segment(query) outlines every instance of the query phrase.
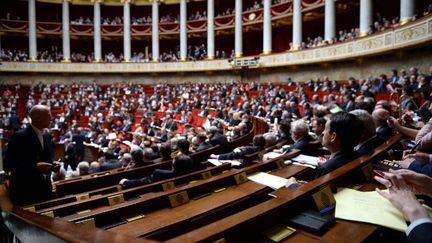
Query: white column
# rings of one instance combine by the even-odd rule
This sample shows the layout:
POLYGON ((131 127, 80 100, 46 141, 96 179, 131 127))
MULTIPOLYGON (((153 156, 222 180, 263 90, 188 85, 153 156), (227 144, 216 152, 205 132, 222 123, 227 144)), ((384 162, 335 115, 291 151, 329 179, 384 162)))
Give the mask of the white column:
POLYGON ((187 59, 187 15, 186 4, 186 0, 180 0, 180 60, 182 61, 186 61, 187 59))
POLYGON ((100 4, 100 0, 95 0, 94 5, 94 22, 93 20, 94 26, 94 54, 95 62, 101 62, 102 60, 102 51, 101 44, 102 46, 101 39, 101 21, 100 4))
POLYGON ((302 19, 301 4, 301 0, 293 0, 293 45, 292 49, 295 50, 299 50, 301 46, 302 40, 302 19))
POLYGON ((401 0, 400 3, 400 24, 402 25, 408 23, 412 18, 415 14, 415 0, 401 0))
POLYGON ((131 43, 130 24, 130 1, 132 0, 122 0, 124 1, 123 10, 123 36, 124 62, 130 62, 131 60, 131 43))
POLYGON ((331 40, 336 37, 335 22, 336 15, 335 12, 335 0, 325 0, 325 37, 324 39, 328 41, 331 40))
POLYGON ((272 52, 272 35, 271 16, 271 0, 264 0, 263 13, 263 54, 271 54, 272 52))
POLYGON ((152 61, 157 62, 159 61, 159 11, 158 0, 153 0, 152 5, 152 61))
POLYGON ((360 3, 360 36, 364 36, 368 35, 369 30, 373 20, 372 11, 372 0, 361 0, 360 3))
POLYGON ((207 58, 211 60, 215 58, 215 44, 214 25, 214 0, 208 0, 207 3, 207 51, 207 58))
POLYGON ((29 26, 29 60, 32 61, 37 61, 37 46, 36 27, 36 11, 35 0, 29 0, 28 3, 29 26))
POLYGON ((242 0, 236 0, 235 3, 235 57, 240 57, 243 55, 242 40, 242 0))
POLYGON ((71 55, 70 54, 70 27, 69 8, 69 4, 70 0, 63 0, 62 7, 62 31, 63 51, 63 62, 70 62, 71 55))

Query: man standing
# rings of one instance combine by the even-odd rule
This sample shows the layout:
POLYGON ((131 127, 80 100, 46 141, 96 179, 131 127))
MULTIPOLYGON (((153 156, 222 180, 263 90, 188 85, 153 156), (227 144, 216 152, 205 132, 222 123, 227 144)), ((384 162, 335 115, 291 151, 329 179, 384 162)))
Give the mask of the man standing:
POLYGON ((10 196, 14 205, 25 205, 49 199, 52 193, 51 176, 51 171, 57 172, 60 168, 60 164, 52 161, 52 152, 49 140, 44 133, 44 129, 49 127, 51 116, 50 111, 48 107, 43 105, 36 105, 30 110, 29 114, 31 121, 30 125, 16 133, 14 135, 10 141, 6 153, 5 161, 6 169, 11 172, 10 179, 10 196))

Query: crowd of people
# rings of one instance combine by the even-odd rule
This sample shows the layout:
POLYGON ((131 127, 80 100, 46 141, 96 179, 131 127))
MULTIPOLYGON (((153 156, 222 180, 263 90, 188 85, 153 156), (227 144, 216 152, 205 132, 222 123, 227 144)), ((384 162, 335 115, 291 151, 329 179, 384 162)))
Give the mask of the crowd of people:
MULTIPOLYGON (((308 37, 301 44, 299 48, 301 50, 325 46, 348 41, 352 41, 360 36, 360 28, 352 28, 349 30, 339 30, 337 36, 329 41, 320 36, 314 38, 308 37)), ((374 18, 373 24, 370 27, 368 33, 369 35, 399 26, 399 20, 397 16, 390 21, 377 12, 374 18)), ((0 61, 9 61, 24 62, 28 61, 28 55, 26 51, 22 50, 11 50, 2 48, 0 51, 0 61)), ((61 51, 59 51, 57 46, 52 46, 50 50, 38 51, 37 60, 41 62, 58 62, 62 61, 63 56, 61 51)), ((187 60, 195 61, 199 60, 203 60, 207 58, 206 48, 204 44, 201 45, 188 46, 187 60)), ((179 46, 174 50, 164 50, 158 59, 163 62, 175 62, 180 60, 179 46)), ((78 52, 72 52, 71 59, 72 62, 90 62, 94 61, 94 54, 85 54, 78 52)), ((111 51, 103 55, 103 62, 110 63, 118 63, 124 61, 123 52, 116 55, 111 51)), ((131 58, 131 62, 136 63, 148 62, 153 59, 151 54, 145 56, 143 52, 134 52, 131 58)), ((223 50, 216 50, 215 58, 218 59, 234 58, 234 49, 229 55, 223 50)), ((139 18, 132 18, 132 24, 151 23, 151 16, 139 18)), ((112 19, 107 18, 103 18, 103 24, 122 24, 122 20, 119 16, 112 19)), ((160 18, 160 23, 173 22, 178 22, 178 17, 176 18, 169 14, 160 18)), ((206 10, 202 14, 198 11, 189 17, 189 20, 200 20, 206 18, 206 10)), ((71 22, 75 24, 87 24, 91 22, 89 17, 85 18, 81 17, 71 22)), ((432 11, 432 3, 422 14, 422 16, 429 15, 432 11)), ((262 5, 255 1, 251 9, 261 8, 262 5)), ((231 12, 229 8, 225 13, 217 16, 231 15, 231 12)), ((290 50, 294 49, 292 41, 290 44, 290 50)), ((412 20, 416 20, 418 15, 415 15, 412 20)))
MULTIPOLYGON (((31 119, 24 118, 21 125, 27 129, 12 136, 6 151, 6 169, 19 170, 10 160, 17 157, 17 144, 31 141, 24 138, 30 136, 32 128, 43 135, 39 140, 43 147, 49 146, 48 139, 57 139, 65 144, 65 156, 62 164, 57 162, 37 164, 38 170, 45 174, 52 174, 54 180, 123 167, 132 168, 174 159, 173 168, 169 170, 155 170, 150 176, 139 179, 124 178, 118 183, 125 188, 146 184, 191 172, 202 167, 189 157, 191 153, 219 145, 224 149, 228 142, 251 131, 254 117, 266 120, 272 129, 268 133, 255 135, 252 145, 227 150, 210 156, 215 159, 246 159, 247 155, 273 146, 277 143, 284 142, 305 153, 309 150, 310 141, 318 141, 329 153, 329 159, 320 161, 316 173, 316 177, 329 173, 355 158, 368 153, 391 137, 394 130, 414 140, 405 142, 403 146, 415 152, 402 158, 398 163, 405 169, 401 176, 392 170, 376 180, 389 188, 389 192, 377 191, 404 213, 408 220, 415 223, 408 233, 408 237, 414 237, 419 227, 424 227, 425 222, 431 222, 427 214, 410 201, 401 201, 401 195, 409 195, 405 199, 412 199, 418 191, 403 185, 413 183, 408 176, 430 180, 432 168, 429 162, 432 153, 431 124, 432 113, 431 92, 432 66, 428 74, 412 67, 407 70, 392 71, 389 79, 385 74, 358 80, 353 78, 341 83, 325 77, 319 80, 309 80, 303 83, 289 79, 283 84, 244 83, 232 81, 211 83, 159 84, 153 86, 119 83, 106 86, 101 86, 95 83, 66 85, 62 84, 38 84, 28 87, 26 109, 31 119), (104 155, 97 161, 84 161, 83 148, 85 143, 98 145, 104 155), (379 100, 379 95, 397 93, 400 99, 398 104, 391 99, 379 100), (201 116, 206 122, 197 127, 192 122, 201 116), (423 213, 412 214, 406 209, 410 206, 423 213)), ((306 182, 290 177, 286 186, 294 191, 306 182)), ((13 200, 19 203, 28 203, 28 194, 13 194, 13 200)), ((9 87, 17 93, 21 86, 9 87)), ((20 188, 19 183, 15 181, 14 188, 20 188)), ((247 166, 245 161, 239 166, 247 166)), ((40 199, 32 196, 32 200, 40 199)))

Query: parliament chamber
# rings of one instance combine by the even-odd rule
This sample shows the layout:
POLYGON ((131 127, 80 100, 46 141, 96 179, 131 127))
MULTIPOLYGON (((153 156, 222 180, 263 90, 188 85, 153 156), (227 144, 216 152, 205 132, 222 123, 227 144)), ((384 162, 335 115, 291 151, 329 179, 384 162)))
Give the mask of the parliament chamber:
MULTIPOLYGON (((410 218, 404 210, 402 198, 398 208, 396 197, 402 195, 417 202, 416 195, 430 207, 430 192, 418 191, 406 175, 424 175, 422 183, 430 183, 432 156, 432 0, 422 0, 96 0, 2 0, 0 11, 0 137, 1 141, 0 180, 0 242, 385 242, 429 242, 432 238, 431 231, 418 233, 418 225, 431 225, 430 216, 410 218), (29 168, 49 182, 50 194, 42 199, 24 195, 17 200, 16 175, 29 168), (39 169, 40 156, 33 162, 16 160, 33 150, 15 142, 25 128, 33 128, 41 144, 35 144, 51 154, 50 169, 39 169), (47 107, 51 116, 48 126, 38 129, 34 112, 35 107, 47 107), (352 189, 363 196, 354 205, 343 207, 342 194, 352 189)), ((34 184, 33 177, 19 177, 23 185, 34 184)))

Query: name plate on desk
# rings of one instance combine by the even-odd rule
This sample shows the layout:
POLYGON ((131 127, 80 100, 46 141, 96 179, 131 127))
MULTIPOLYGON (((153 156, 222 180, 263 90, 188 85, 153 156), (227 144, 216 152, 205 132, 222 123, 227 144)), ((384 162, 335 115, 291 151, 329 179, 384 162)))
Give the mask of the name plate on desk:
POLYGON ((336 203, 334 196, 331 190, 329 185, 327 185, 319 191, 315 193, 312 195, 316 205, 319 211, 321 211, 327 208, 334 206, 336 203))
POLYGON ((22 209, 30 212, 36 212, 36 210, 34 206, 30 206, 32 207, 26 207, 22 209))
POLYGON ((117 187, 116 185, 117 191, 122 191, 123 189, 121 185, 117 185, 117 187))
POLYGON ((245 172, 242 172, 242 173, 235 175, 234 174, 234 178, 237 184, 241 184, 247 181, 248 180, 247 176, 245 172))
POLYGON ((184 191, 171 195, 168 197, 172 208, 188 203, 189 202, 189 198, 187 192, 185 191, 184 191))
POLYGON ((126 222, 131 222, 144 218, 144 215, 140 214, 140 215, 135 216, 125 219, 128 221, 126 222))
POLYGON ((91 218, 87 219, 76 222, 76 224, 80 224, 86 226, 84 227, 92 228, 96 228, 95 223, 95 222, 94 218, 91 218))
POLYGON ((206 171, 206 172, 201 173, 203 179, 206 179, 211 177, 212 175, 210 171, 206 171))
POLYGON ((77 201, 78 202, 89 199, 90 198, 88 193, 84 194, 76 195, 76 199, 77 201))
POLYGON ((50 211, 46 212, 40 214, 46 216, 53 218, 54 218, 54 214, 53 211, 50 211))
POLYGON ((172 181, 162 184, 163 191, 167 191, 173 189, 175 186, 173 182, 174 181, 172 181))
POLYGON ((117 195, 116 195, 108 197, 108 201, 110 206, 116 205, 117 204, 122 203, 124 202, 124 198, 123 194, 119 194, 117 195))

